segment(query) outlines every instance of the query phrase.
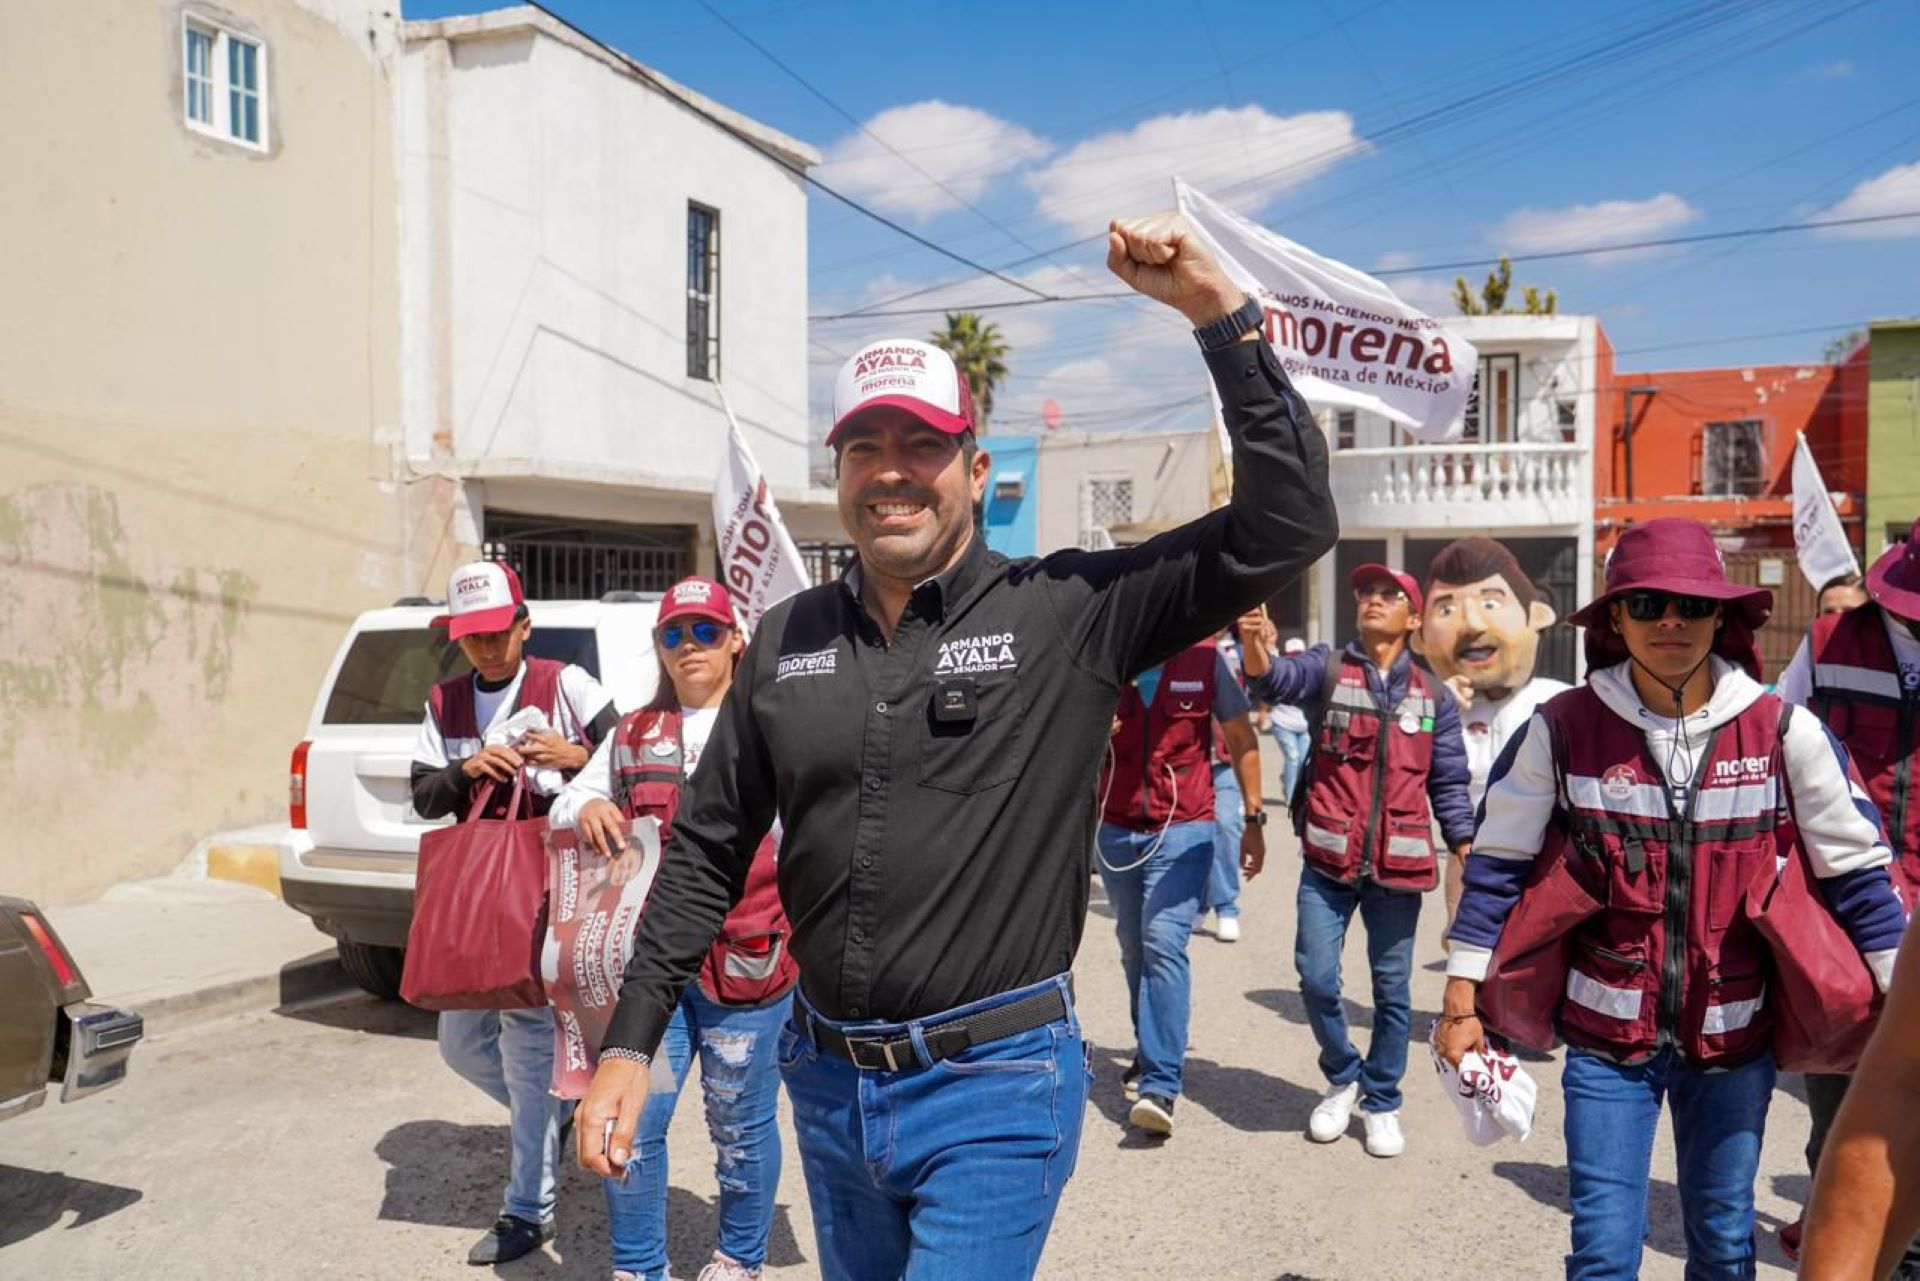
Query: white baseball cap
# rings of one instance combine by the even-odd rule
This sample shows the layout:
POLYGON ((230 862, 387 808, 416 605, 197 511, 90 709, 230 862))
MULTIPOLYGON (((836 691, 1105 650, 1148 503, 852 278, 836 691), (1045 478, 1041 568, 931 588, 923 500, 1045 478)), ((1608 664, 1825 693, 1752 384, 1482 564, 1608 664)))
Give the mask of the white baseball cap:
POLYGON ((955 435, 975 430, 975 411, 970 388, 949 354, 928 343, 906 339, 886 339, 865 346, 845 362, 836 378, 833 397, 833 425, 826 442, 830 448, 844 427, 859 415, 878 407, 894 407, 945 433, 955 435))
POLYGON ((1304 652, 1306 647, 1304 640, 1298 637, 1293 637, 1286 640, 1284 644, 1284 653, 1291 654, 1304 652))
POLYGON ((476 561, 457 567, 450 576, 447 595, 448 612, 432 619, 431 626, 448 628, 451 640, 471 635, 504 631, 510 627, 524 599, 518 576, 510 566, 500 562, 476 561))

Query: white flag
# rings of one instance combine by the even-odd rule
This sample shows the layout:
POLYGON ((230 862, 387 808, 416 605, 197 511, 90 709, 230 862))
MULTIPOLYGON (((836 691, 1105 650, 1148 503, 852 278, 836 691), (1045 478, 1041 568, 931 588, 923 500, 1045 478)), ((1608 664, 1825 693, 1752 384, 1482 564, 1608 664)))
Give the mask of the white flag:
POLYGON ((1177 205, 1238 283, 1256 297, 1265 309, 1265 332, 1300 394, 1314 405, 1340 405, 1383 415, 1425 442, 1458 440, 1478 362, 1473 345, 1435 319, 1402 302, 1385 284, 1345 264, 1321 256, 1230 211, 1179 179, 1174 179, 1177 205))
POLYGON ((750 635, 767 609, 810 586, 799 553, 785 527, 769 488, 722 390, 720 402, 729 422, 729 452, 717 480, 713 500, 715 528, 721 566, 721 578, 729 592, 735 614, 744 630, 750 635))
POLYGON ((1798 563, 1803 574, 1816 591, 1839 577, 1859 574, 1859 568, 1839 517, 1803 434, 1797 440, 1793 464, 1793 486, 1794 534, 1798 563))

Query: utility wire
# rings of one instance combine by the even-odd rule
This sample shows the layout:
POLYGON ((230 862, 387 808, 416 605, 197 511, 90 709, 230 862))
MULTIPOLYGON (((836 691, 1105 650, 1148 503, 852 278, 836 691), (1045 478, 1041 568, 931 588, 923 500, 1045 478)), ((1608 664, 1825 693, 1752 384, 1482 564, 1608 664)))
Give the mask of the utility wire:
MULTIPOLYGON (((1380 277, 1460 270, 1495 265, 1504 257, 1512 263, 1537 262, 1787 233, 1874 224, 1920 217, 1920 210, 1886 214, 1782 224, 1736 230, 1605 244, 1525 254, 1511 254, 1374 270, 1369 274, 1380 277)), ((917 308, 853 311, 809 316, 809 321, 822 322, 942 313, 950 311, 1003 309, 1044 304, 1099 301, 1139 296, 1130 291, 1077 295, 1062 295, 917 308)))

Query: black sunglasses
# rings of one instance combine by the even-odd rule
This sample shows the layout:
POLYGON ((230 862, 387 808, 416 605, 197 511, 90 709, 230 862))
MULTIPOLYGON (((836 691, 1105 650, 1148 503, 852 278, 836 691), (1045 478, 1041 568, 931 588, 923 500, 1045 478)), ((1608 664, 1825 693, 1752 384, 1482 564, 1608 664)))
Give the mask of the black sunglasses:
POLYGON ((726 629, 719 623, 702 619, 688 626, 677 623, 668 624, 660 629, 658 635, 662 647, 668 650, 677 649, 684 643, 689 633, 701 647, 711 648, 718 643, 726 629))
POLYGON ((1628 616, 1637 622, 1655 622, 1666 616, 1669 600, 1676 605, 1682 620, 1695 621, 1711 617, 1720 603, 1710 598, 1673 594, 1661 591, 1644 589, 1627 592, 1621 598, 1628 616))

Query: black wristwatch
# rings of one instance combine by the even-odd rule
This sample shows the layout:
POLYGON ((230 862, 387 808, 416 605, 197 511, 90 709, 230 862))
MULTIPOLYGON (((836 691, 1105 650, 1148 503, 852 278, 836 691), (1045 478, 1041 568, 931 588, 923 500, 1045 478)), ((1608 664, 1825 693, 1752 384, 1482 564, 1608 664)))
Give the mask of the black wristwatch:
POLYGON ((1244 335, 1261 324, 1264 312, 1257 299, 1249 294, 1240 307, 1222 318, 1195 328, 1193 333, 1201 348, 1208 351, 1221 350, 1241 340, 1244 335))
POLYGON ((1268 813, 1264 809, 1244 814, 1245 823, 1257 827, 1265 827, 1268 823, 1268 813))

